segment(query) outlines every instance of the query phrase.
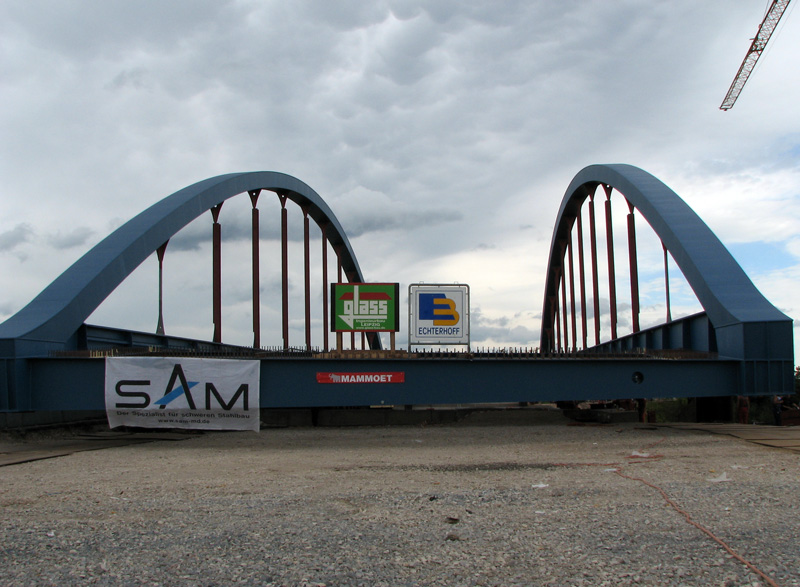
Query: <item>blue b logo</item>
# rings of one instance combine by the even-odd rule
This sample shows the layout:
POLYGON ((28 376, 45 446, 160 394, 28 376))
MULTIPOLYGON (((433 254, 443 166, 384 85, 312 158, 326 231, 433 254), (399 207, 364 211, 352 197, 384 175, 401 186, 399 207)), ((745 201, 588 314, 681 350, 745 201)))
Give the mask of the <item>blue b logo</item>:
POLYGON ((450 326, 458 324, 460 316, 456 309, 455 301, 447 297, 441 293, 419 293, 419 320, 432 320, 435 326, 450 326))

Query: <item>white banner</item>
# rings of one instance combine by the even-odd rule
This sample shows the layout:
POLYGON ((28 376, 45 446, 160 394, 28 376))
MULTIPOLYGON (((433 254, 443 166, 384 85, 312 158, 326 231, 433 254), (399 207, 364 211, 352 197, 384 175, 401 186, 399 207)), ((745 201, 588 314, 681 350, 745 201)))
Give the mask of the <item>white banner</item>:
POLYGON ((110 428, 125 426, 152 428, 180 428, 230 430, 259 430, 260 362, 251 360, 123 357, 105 359, 105 403, 110 428))

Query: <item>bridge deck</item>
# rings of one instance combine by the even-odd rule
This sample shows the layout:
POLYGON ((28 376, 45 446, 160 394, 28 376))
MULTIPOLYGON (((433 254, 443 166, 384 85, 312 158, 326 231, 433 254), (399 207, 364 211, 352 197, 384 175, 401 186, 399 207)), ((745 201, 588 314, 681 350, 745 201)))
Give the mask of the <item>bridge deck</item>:
MULTIPOLYGON (((674 354, 632 353, 608 355, 544 355, 537 353, 405 353, 401 351, 374 351, 363 353, 272 353, 250 350, 250 357, 261 361, 260 407, 265 408, 373 406, 378 405, 445 404, 515 402, 538 402, 638 398, 722 396, 740 393, 740 363, 696 354, 691 357, 674 354), (380 379, 379 374, 393 374, 402 376, 380 379)), ((104 409, 105 360, 99 351, 87 351, 77 355, 31 359, 32 409, 79 410, 104 409)))

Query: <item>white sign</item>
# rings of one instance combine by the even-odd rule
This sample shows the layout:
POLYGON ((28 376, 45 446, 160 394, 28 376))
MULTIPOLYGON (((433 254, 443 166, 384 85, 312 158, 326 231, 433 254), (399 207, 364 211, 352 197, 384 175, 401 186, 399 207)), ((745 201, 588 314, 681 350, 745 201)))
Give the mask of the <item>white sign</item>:
POLYGON ((181 428, 226 430, 260 430, 259 398, 260 392, 260 361, 246 360, 178 358, 122 357, 105 359, 105 404, 110 428, 125 426, 152 428, 181 428))
POLYGON ((409 288, 409 345, 440 344, 438 345, 469 345, 469 286, 464 284, 411 284, 409 288))

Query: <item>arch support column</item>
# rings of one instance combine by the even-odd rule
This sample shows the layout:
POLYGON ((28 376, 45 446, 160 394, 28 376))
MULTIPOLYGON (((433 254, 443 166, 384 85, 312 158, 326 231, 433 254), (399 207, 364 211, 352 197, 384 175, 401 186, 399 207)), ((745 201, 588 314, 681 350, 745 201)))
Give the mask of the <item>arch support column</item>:
POLYGON ((213 303, 213 342, 222 343, 221 294, 221 226, 219 222, 219 216, 222 206, 222 202, 211 208, 212 220, 213 218, 212 246, 213 250, 212 257, 213 273, 212 277, 213 303))
POLYGON ((248 192, 252 207, 251 216, 252 268, 253 341, 253 347, 258 349, 261 345, 260 338, 260 238, 259 211, 257 207, 257 203, 261 190, 257 189, 248 192))

